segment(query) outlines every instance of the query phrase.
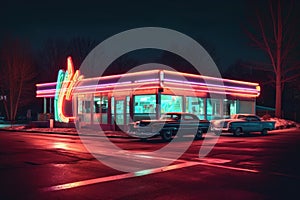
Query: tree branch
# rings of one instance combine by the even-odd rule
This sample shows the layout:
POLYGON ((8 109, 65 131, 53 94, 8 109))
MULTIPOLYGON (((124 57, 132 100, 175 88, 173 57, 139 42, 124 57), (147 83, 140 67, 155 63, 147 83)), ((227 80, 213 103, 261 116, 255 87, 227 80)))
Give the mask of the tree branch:
POLYGON ((277 67, 275 62, 274 57, 272 54, 272 51, 271 50, 268 42, 266 36, 263 26, 261 18, 258 15, 258 21, 260 28, 264 43, 264 47, 265 46, 267 50, 267 54, 269 55, 273 68, 275 72, 277 71, 277 67))
POLYGON ((292 76, 290 76, 286 78, 283 80, 281 81, 284 82, 290 82, 294 80, 299 77, 300 77, 300 73, 299 73, 297 74, 296 74, 292 76))

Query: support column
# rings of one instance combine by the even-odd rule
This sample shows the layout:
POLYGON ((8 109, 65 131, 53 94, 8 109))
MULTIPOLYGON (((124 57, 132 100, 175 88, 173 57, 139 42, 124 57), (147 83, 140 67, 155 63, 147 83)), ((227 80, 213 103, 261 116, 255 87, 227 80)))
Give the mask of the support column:
POLYGON ((47 101, 45 96, 44 99, 44 114, 47 113, 47 101))
POLYGON ((161 93, 159 88, 158 91, 156 94, 156 119, 159 119, 161 116, 161 93))
POLYGON ((50 98, 49 108, 49 112, 52 113, 52 98, 50 98))
POLYGON ((220 99, 219 101, 220 105, 220 117, 223 118, 224 118, 224 99, 220 99))
POLYGON ((92 94, 90 98, 90 105, 91 119, 90 117, 91 121, 90 124, 93 125, 94 123, 94 94, 92 94))
POLYGON ((182 97, 182 112, 187 112, 186 109, 186 97, 184 94, 182 97))
POLYGON ((207 120, 207 98, 205 98, 203 99, 204 109, 204 119, 207 120))
POLYGON ((132 93, 130 93, 130 97, 129 106, 130 117, 131 121, 129 122, 133 122, 134 120, 134 98, 133 100, 134 97, 132 93))
POLYGON ((242 113, 240 111, 240 101, 238 100, 236 100, 236 114, 242 113))

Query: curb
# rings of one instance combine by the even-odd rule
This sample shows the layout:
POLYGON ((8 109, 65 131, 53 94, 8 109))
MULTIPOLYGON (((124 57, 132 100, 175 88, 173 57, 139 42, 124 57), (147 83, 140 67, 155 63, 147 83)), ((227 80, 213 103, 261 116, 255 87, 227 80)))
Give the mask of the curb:
MULTIPOLYGON (((22 129, 16 130, 18 129, 12 129, 0 128, 0 131, 18 132, 32 133, 36 133, 51 134, 67 135, 72 136, 79 136, 77 132, 76 133, 72 132, 57 132, 47 131, 31 130, 26 130, 22 129)), ((108 134, 104 134, 109 138, 126 138, 130 139, 131 138, 135 138, 128 135, 109 135, 109 132, 108 134)), ((93 135, 87 134, 86 134, 86 136, 98 136, 94 134, 93 135)), ((98 137, 103 137, 101 136, 100 136, 98 137)))

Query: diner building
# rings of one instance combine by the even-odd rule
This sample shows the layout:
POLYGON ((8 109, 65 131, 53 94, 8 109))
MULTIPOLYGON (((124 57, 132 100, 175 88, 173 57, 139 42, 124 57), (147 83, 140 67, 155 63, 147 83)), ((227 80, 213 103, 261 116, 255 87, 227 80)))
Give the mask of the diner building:
POLYGON ((39 98, 44 98, 44 112, 54 112, 54 117, 56 121, 68 123, 78 122, 82 125, 96 125, 100 124, 103 129, 110 130, 115 130, 121 127, 126 127, 130 122, 142 119, 158 119, 164 112, 186 112, 195 114, 201 119, 205 119, 209 120, 226 117, 238 113, 255 113, 256 99, 260 93, 260 85, 256 83, 205 76, 159 69, 115 75, 90 78, 84 78, 78 71, 74 72, 70 63, 66 71, 60 71, 57 82, 37 84, 36 96, 39 98))

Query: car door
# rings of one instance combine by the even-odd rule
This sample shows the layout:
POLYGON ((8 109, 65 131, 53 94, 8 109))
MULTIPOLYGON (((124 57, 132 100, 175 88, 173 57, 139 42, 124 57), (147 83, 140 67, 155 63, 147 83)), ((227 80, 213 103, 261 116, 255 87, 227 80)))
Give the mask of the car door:
POLYGON ((199 122, 199 119, 192 115, 187 114, 183 114, 185 115, 182 115, 181 125, 182 129, 184 129, 185 132, 189 132, 189 133, 197 131, 198 126, 199 122))
POLYGON ((247 116, 246 120, 247 120, 246 124, 247 128, 248 129, 244 131, 251 132, 255 132, 260 131, 261 127, 261 124, 259 118, 258 118, 255 116, 247 116))

